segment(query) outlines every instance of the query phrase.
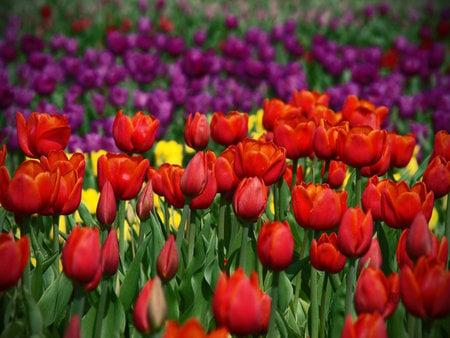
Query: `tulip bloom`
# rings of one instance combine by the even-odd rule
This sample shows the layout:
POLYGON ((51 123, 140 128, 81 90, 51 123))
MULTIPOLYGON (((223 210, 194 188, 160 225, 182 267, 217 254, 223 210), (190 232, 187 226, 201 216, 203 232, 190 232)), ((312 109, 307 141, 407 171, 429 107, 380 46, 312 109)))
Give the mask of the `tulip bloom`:
POLYGON ((388 112, 388 108, 384 106, 377 107, 369 101, 361 99, 354 95, 349 95, 346 99, 343 105, 342 110, 342 115, 343 119, 350 122, 350 127, 361 126, 368 126, 374 129, 380 129, 383 122, 388 112))
POLYGON ((262 292, 258 284, 258 278, 256 272, 252 272, 250 280, 241 268, 238 268, 229 278, 223 271, 219 278, 213 296, 212 304, 214 317, 218 327, 226 327, 231 334, 242 335, 253 335, 264 334, 267 332, 270 313, 270 297, 262 292))
POLYGON ((311 244, 310 255, 311 265, 316 269, 321 271, 325 271, 329 273, 337 273, 341 271, 344 267, 346 262, 346 256, 341 253, 338 247, 337 236, 335 232, 332 232, 328 237, 328 234, 324 232, 321 235, 318 241, 314 238, 311 244))
POLYGON ((189 114, 184 131, 184 139, 187 145, 192 148, 198 151, 206 148, 209 142, 210 136, 210 127, 206 115, 197 112, 194 114, 189 114))
POLYGON ((98 160, 98 183, 100 191, 107 180, 110 182, 113 188, 115 197, 120 200, 129 200, 135 198, 138 194, 142 187, 143 181, 146 175, 149 164, 148 159, 145 159, 140 156, 131 156, 124 154, 107 153, 107 154, 100 156, 98 160))
POLYGON ((172 279, 176 274, 178 270, 179 264, 179 256, 177 247, 175 243, 174 235, 170 234, 167 240, 161 250, 158 256, 156 265, 158 276, 164 281, 168 281, 172 279))
POLYGON ((446 196, 450 191, 450 161, 447 161, 443 156, 439 155, 433 158, 428 165, 423 175, 423 181, 426 185, 428 190, 433 192, 435 198, 440 198, 446 196))
POLYGON ((153 211, 154 201, 153 190, 151 181, 149 181, 145 186, 140 194, 136 203, 136 213, 140 220, 142 221, 147 220, 150 216, 152 209, 153 211))
POLYGON ((208 163, 207 152, 201 151, 195 154, 189 162, 184 171, 181 177, 180 184, 181 190, 185 196, 192 197, 197 196, 202 193, 206 186, 208 178, 208 163))
POLYGON ((71 318, 69 324, 66 329, 64 336, 64 338, 80 338, 81 336, 81 332, 79 316, 77 314, 73 314, 71 318))
POLYGON ((449 133, 445 130, 441 130, 436 133, 434 137, 433 150, 431 157, 432 158, 433 158, 440 155, 443 156, 448 162, 450 159, 450 137, 449 133))
POLYGON ((272 142, 268 142, 246 138, 237 144, 235 156, 235 171, 238 178, 251 177, 258 176, 262 178, 267 186, 269 186, 276 182, 284 173, 286 166, 286 150, 277 146, 272 142))
POLYGON ((56 200, 52 203, 48 209, 42 212, 43 214, 56 215, 54 214, 67 215, 75 212, 79 205, 81 200, 82 189, 85 170, 85 159, 83 154, 79 153, 73 154, 69 160, 63 150, 58 151, 51 151, 47 157, 41 155, 41 163, 44 168, 50 172, 60 174, 60 183, 56 200))
POLYGON ((117 237, 115 229, 111 228, 105 241, 102 246, 101 251, 101 258, 102 274, 108 276, 113 276, 117 272, 119 264, 119 246, 117 237))
POLYGON ((124 152, 141 154, 147 152, 153 145, 159 125, 159 120, 151 115, 146 115, 141 111, 137 112, 132 118, 123 114, 123 110, 120 110, 117 114, 114 121, 112 131, 114 140, 118 148, 124 152))
POLYGON ((17 127, 17 135, 20 148, 27 157, 38 158, 43 155, 46 156, 53 150, 64 150, 68 143, 71 131, 66 115, 64 115, 33 112, 26 121, 22 113, 18 112, 16 115, 17 127))
POLYGON ((55 201, 58 195, 61 177, 57 172, 50 173, 40 162, 33 160, 26 160, 20 164, 16 170, 12 179, 10 178, 8 170, 5 166, 0 166, 0 203, 6 210, 23 215, 30 215, 36 213, 40 213, 48 210, 55 201))
POLYGON ((183 174, 184 170, 181 166, 164 163, 153 176, 151 180, 154 192, 161 196, 164 196, 169 203, 176 208, 182 208, 185 203, 185 197, 181 190, 180 185, 181 177, 183 174))
POLYGON ((386 320, 396 309, 400 297, 399 294, 399 277, 396 271, 386 277, 381 269, 367 268, 362 271, 362 272, 357 281, 354 297, 355 309, 358 314, 363 313, 370 313, 377 312, 382 315, 386 320))
POLYGON ((348 257, 359 257, 365 254, 368 250, 370 246, 373 234, 373 222, 370 210, 365 214, 359 207, 347 209, 342 218, 338 233, 338 244, 341 251, 348 257))
POLYGON ((365 177, 378 176, 384 175, 389 169, 391 165, 391 156, 390 149, 388 145, 386 143, 381 156, 377 162, 369 166, 365 166, 361 168, 361 175, 365 177))
POLYGON ((236 144, 240 141, 247 137, 248 133, 248 114, 244 113, 242 114, 236 111, 231 111, 226 115, 220 112, 214 112, 212 116, 211 123, 211 138, 218 144, 225 146, 236 144))
POLYGON ((417 317, 424 318, 441 318, 450 315, 450 299, 448 296, 450 293, 450 273, 442 264, 432 257, 420 257, 413 270, 407 265, 402 265, 400 277, 400 292, 402 301, 407 311, 417 317))
POLYGON ((379 221, 383 220, 381 208, 381 198, 382 192, 387 185, 390 184, 388 179, 379 180, 378 176, 373 176, 368 179, 366 186, 362 194, 361 199, 361 203, 364 211, 366 212, 371 209, 372 216, 374 220, 379 221))
POLYGON ((323 119, 321 119, 315 131, 313 142, 313 147, 314 153, 317 157, 321 159, 331 160, 337 158, 337 146, 338 130, 342 129, 345 131, 349 131, 349 126, 348 122, 344 122, 335 126, 333 126, 329 123, 323 119))
POLYGON ((62 263, 64 271, 68 278, 72 279, 74 282, 78 282, 83 284, 88 283, 93 280, 101 263, 101 249, 99 232, 97 228, 83 227, 76 225, 70 233, 62 250, 62 263))
POLYGON ((273 222, 267 221, 262 225, 257 241, 257 254, 259 259, 264 267, 273 271, 280 271, 286 269, 291 263, 294 251, 294 240, 289 225, 286 220, 282 222, 276 221, 273 222))
POLYGON ((273 133, 274 137, 274 143, 280 147, 284 147, 286 150, 286 157, 290 159, 297 159, 309 156, 313 151, 313 139, 316 127, 314 121, 308 120, 302 116, 293 116, 289 118, 280 119, 275 122, 273 133))
POLYGON ((6 144, 2 144, 4 145, 0 148, 0 166, 3 166, 5 161, 7 151, 6 144))
POLYGON ((261 216, 266 209, 267 201, 267 191, 263 180, 259 177, 250 177, 248 178, 244 178, 239 184, 234 194, 232 204, 234 212, 239 218, 245 222, 256 222, 261 216))
POLYGON ((403 168, 408 164, 412 157, 416 143, 415 141, 415 137, 413 133, 403 135, 399 135, 393 132, 389 132, 387 135, 387 143, 391 154, 390 159, 390 166, 397 168, 403 168))
POLYGON ((137 330, 142 333, 148 334, 153 330, 158 330, 164 323, 167 317, 167 305, 161 281, 158 276, 153 279, 149 279, 139 294, 134 307, 133 314, 133 321, 137 330))
POLYGON ((359 168, 375 164, 381 157, 385 146, 386 132, 385 130, 373 129, 367 126, 363 126, 359 127, 353 127, 347 132, 340 128, 337 140, 337 152, 341 160, 347 164, 355 168, 359 168))
POLYGON ((381 199, 381 210, 383 221, 389 226, 393 228, 402 229, 409 227, 418 212, 422 212, 428 222, 430 220, 433 208, 434 198, 433 192, 428 192, 424 182, 417 182, 410 189, 405 181, 401 181, 396 183, 392 181, 388 181, 382 192, 381 199))
POLYGON ((374 237, 371 242, 370 246, 368 250, 364 255, 360 257, 358 264, 358 268, 357 270, 358 276, 364 268, 368 268, 368 267, 376 269, 381 269, 382 265, 382 255, 381 250, 378 239, 377 237, 374 237))
MULTIPOLYGON (((214 169, 215 163, 211 161, 207 170, 207 183, 205 189, 197 196, 191 199, 190 204, 191 209, 205 209, 209 207, 212 203, 217 193, 217 182, 214 169)), ((215 155, 213 152, 208 152, 213 156, 215 161, 215 155)))
POLYGON ((372 313, 365 313, 359 314, 355 322, 353 322, 351 314, 349 314, 346 318, 343 329, 341 334, 341 338, 373 337, 382 338, 388 338, 388 336, 385 322, 382 316, 377 312, 372 313))
POLYGON ((97 205, 96 214, 98 220, 102 226, 111 226, 115 219, 117 210, 117 205, 116 200, 112 186, 110 182, 106 181, 103 185, 100 195, 99 200, 97 205))
POLYGON ((175 320, 169 320, 166 326, 166 329, 163 338, 183 338, 187 337, 206 338, 228 338, 229 336, 227 329, 223 327, 216 329, 212 331, 208 334, 206 334, 203 328, 196 318, 189 318, 181 327, 175 320))
POLYGON ((299 114, 300 112, 299 108, 297 108, 291 105, 287 104, 281 100, 276 98, 268 99, 266 98, 264 101, 263 111, 264 110, 262 123, 265 130, 269 132, 273 132, 275 122, 279 119, 288 116, 292 114, 299 114))
POLYGON ((330 230, 338 226, 344 213, 347 208, 347 192, 343 190, 337 192, 332 189, 326 184, 320 184, 306 183, 302 183, 293 187, 292 194, 292 204, 295 218, 298 224, 305 228, 319 230, 330 230))
POLYGON ((30 249, 29 240, 26 235, 22 236, 17 242, 11 235, 4 233, 0 233, 0 292, 5 291, 14 286, 21 277, 28 261, 30 254, 30 249))
MULTIPOLYGON (((330 160, 329 164, 328 173, 326 183, 333 189, 337 189, 341 187, 344 181, 347 174, 347 167, 345 163, 341 161, 330 160)), ((326 163, 324 162, 321 175, 323 179, 325 172, 325 167, 326 163)))
POLYGON ((217 158, 215 163, 214 170, 217 183, 217 189, 219 193, 229 193, 234 191, 238 184, 239 180, 236 175, 234 168, 236 145, 231 145, 224 150, 217 158))
POLYGON ((329 93, 320 93, 315 90, 311 91, 304 89, 300 90, 302 91, 294 90, 291 100, 289 103, 292 106, 300 108, 303 115, 307 116, 308 118, 312 117, 313 112, 315 107, 320 106, 328 107, 330 99, 329 93))

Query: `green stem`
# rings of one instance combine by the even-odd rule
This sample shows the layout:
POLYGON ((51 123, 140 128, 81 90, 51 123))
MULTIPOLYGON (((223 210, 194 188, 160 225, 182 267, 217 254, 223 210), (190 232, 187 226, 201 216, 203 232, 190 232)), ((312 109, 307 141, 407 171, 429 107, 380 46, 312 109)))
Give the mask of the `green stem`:
POLYGON ((407 314, 407 327, 408 335, 410 338, 414 338, 415 336, 415 329, 416 319, 412 314, 408 313, 407 314))
POLYGON ((238 228, 240 225, 238 221, 237 217, 234 217, 232 222, 230 238, 229 243, 228 252, 231 252, 232 246, 238 232, 238 228))
POLYGON ((55 215, 52 217, 53 221, 53 251, 55 252, 59 252, 59 215, 55 215))
MULTIPOLYGON (((294 299, 294 314, 296 313, 299 296, 301 287, 301 280, 302 270, 301 270, 297 273, 296 277, 296 281, 294 299)), ((308 232, 306 228, 304 230, 304 235, 301 246, 299 254, 299 260, 303 259, 304 252, 308 241, 308 232)))
MULTIPOLYGON (((23 273, 22 276, 22 281, 25 287, 29 290, 31 290, 31 264, 30 259, 28 259, 23 273)), ((27 217, 23 217, 23 219, 20 223, 21 236, 22 238, 25 234, 29 237, 32 237, 30 236, 31 228, 30 221, 31 221, 29 216, 25 216, 27 217)))
POLYGON ((328 277, 330 279, 331 285, 333 289, 333 290, 335 293, 341 284, 341 281, 339 277, 339 274, 335 273, 331 274, 329 274, 328 277))
POLYGON ((104 278, 103 278, 101 282, 101 292, 95 323, 95 331, 94 337, 101 337, 102 325, 102 324, 106 302, 108 291, 108 279, 104 278))
POLYGON ((345 310, 345 312, 346 316, 352 312, 353 292, 354 286, 356 279, 356 275, 357 259, 353 257, 349 258, 349 269, 347 273, 346 286, 345 310))
POLYGON ((225 213, 227 208, 227 204, 224 196, 221 193, 220 199, 218 225, 218 261, 220 269, 222 270, 224 269, 225 251, 224 253, 225 247, 224 243, 225 239, 224 233, 225 213))
POLYGON ((84 291, 82 285, 75 283, 74 286, 74 294, 71 306, 71 310, 70 313, 71 315, 69 319, 74 315, 77 314, 80 320, 81 321, 84 311, 84 304, 85 298, 84 291))
POLYGON ((285 189, 283 189, 285 182, 283 177, 280 177, 277 188, 279 196, 279 209, 278 220, 284 220, 286 217, 286 212, 288 208, 289 202, 290 193, 285 193, 285 189))
POLYGON ((355 190, 356 200, 356 204, 357 206, 361 206, 361 197, 362 193, 361 186, 361 169, 359 168, 355 168, 356 172, 356 179, 355 183, 356 185, 355 190))
POLYGON ((243 224, 242 230, 243 228, 242 237, 242 242, 240 250, 239 259, 239 267, 243 268, 245 272, 246 259, 247 253, 247 244, 249 229, 250 225, 248 224, 243 224))
POLYGON ((273 275, 272 286, 271 297, 272 297, 271 301, 270 320, 269 319, 268 337, 275 337, 276 335, 276 316, 278 305, 278 290, 279 272, 274 270, 273 275))
POLYGON ((326 161, 325 159, 325 168, 324 173, 322 179, 322 183, 327 183, 328 181, 328 177, 330 162, 331 161, 327 159, 326 161))
POLYGON ((311 288, 310 292, 311 302, 311 338, 318 338, 319 315, 318 300, 317 274, 317 270, 311 265, 311 288))
POLYGON ((176 237, 176 244, 179 252, 181 253, 181 248, 184 235, 186 222, 189 222, 190 214, 190 200, 186 199, 183 209, 182 213, 182 217, 179 225, 176 237))
POLYGON ((320 321, 319 336, 321 338, 325 338, 325 320, 326 322, 325 314, 326 300, 329 275, 326 271, 325 273, 324 280, 322 290, 321 300, 320 309, 320 316, 319 323, 320 321))
POLYGON ((167 239, 170 233, 170 220, 168 204, 167 200, 164 198, 163 204, 164 212, 164 219, 166 230, 166 237, 167 239))
POLYGON ((119 252, 120 260, 122 267, 123 271, 125 271, 125 262, 124 258, 125 246, 125 236, 124 232, 125 226, 124 227, 125 217, 125 205, 126 201, 120 200, 119 203, 118 214, 117 218, 119 230, 119 252))
POLYGON ((190 221, 188 224, 188 252, 187 265, 189 265, 192 259, 194 254, 195 242, 195 234, 196 230, 195 219, 195 210, 191 210, 191 214, 192 212, 194 214, 190 217, 190 221))

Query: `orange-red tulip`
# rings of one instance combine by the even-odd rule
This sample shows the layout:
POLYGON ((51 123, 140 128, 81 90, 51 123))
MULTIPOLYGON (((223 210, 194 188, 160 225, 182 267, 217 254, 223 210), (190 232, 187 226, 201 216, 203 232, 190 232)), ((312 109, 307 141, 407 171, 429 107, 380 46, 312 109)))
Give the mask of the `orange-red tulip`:
POLYGON ((231 111, 226 115, 220 112, 214 112, 212 116, 211 123, 211 138, 218 144, 225 146, 236 144, 240 141, 247 137, 248 133, 248 113, 240 113, 236 111, 231 111))
MULTIPOLYGON (((337 189, 341 187, 344 182, 347 172, 347 167, 345 163, 341 161, 338 161, 332 160, 329 162, 328 173, 327 178, 325 183, 329 184, 329 186, 333 189, 337 189)), ((325 173, 325 169, 326 163, 324 162, 321 175, 323 179, 325 173)))
POLYGON ((10 234, 0 233, 0 292, 5 291, 14 286, 21 277, 30 256, 30 246, 28 237, 25 235, 16 241, 10 234))
POLYGON ((164 281, 168 281, 172 279, 176 274, 178 270, 179 264, 179 256, 177 247, 175 243, 174 235, 170 234, 167 240, 161 250, 158 256, 156 265, 158 276, 164 281))
POLYGON ((16 115, 18 143, 22 151, 27 157, 38 158, 43 155, 46 156, 53 150, 64 150, 68 143, 71 131, 69 124, 65 115, 33 112, 26 121, 23 115, 19 111, 16 115))
POLYGON ((373 234, 373 222, 370 210, 365 214, 358 206, 353 208, 348 208, 342 218, 338 233, 338 244, 341 251, 348 257, 359 257, 365 254, 368 250, 370 246, 373 234))
POLYGON ((154 199, 152 186, 152 182, 150 180, 145 186, 140 194, 136 203, 136 213, 140 220, 143 221, 148 219, 149 218, 154 205, 154 199))
POLYGON ((346 121, 337 125, 332 125, 328 122, 323 119, 321 119, 315 131, 313 142, 313 147, 314 153, 317 157, 321 159, 331 160, 337 158, 337 146, 338 130, 342 129, 345 131, 349 131, 349 123, 346 121))
POLYGON ((352 128, 356 126, 369 126, 374 129, 380 129, 381 126, 388 112, 388 108, 384 106, 377 107, 369 101, 361 99, 354 95, 349 95, 346 99, 342 108, 342 115, 343 119, 349 121, 352 128))
POLYGON ((246 222, 256 222, 261 216, 266 209, 267 201, 267 190, 262 178, 255 176, 257 177, 251 177, 245 178, 240 182, 235 191, 232 202, 233 209, 236 215, 242 220, 246 222))
POLYGON ((388 338, 388 335, 385 322, 382 316, 377 312, 372 313, 363 313, 358 315, 356 321, 353 321, 350 313, 346 318, 343 329, 341 334, 341 338, 354 338, 367 337, 388 338))
POLYGON ((366 212, 371 209, 372 216, 374 220, 379 221, 383 220, 381 208, 381 198, 382 192, 386 185, 390 184, 388 179, 384 179, 380 180, 377 176, 372 176, 367 182, 366 186, 361 197, 361 203, 364 211, 366 212))
POLYGON ((371 242, 370 246, 368 250, 364 255, 360 257, 358 264, 357 272, 358 276, 364 268, 368 268, 368 267, 376 269, 381 269, 382 265, 382 255, 381 250, 378 239, 377 237, 374 237, 371 242))
POLYGON ((197 112, 194 114, 189 114, 184 131, 184 139, 187 145, 192 148, 196 150, 202 150, 206 148, 209 142, 210 136, 210 127, 206 115, 197 112))
POLYGON ((208 179, 208 154, 204 151, 199 151, 191 158, 184 171, 181 177, 180 184, 180 188, 184 195, 188 197, 192 197, 197 196, 202 193, 206 186, 208 179))
POLYGON ((114 221, 116 216, 117 210, 117 205, 116 200, 112 186, 110 182, 106 181, 103 185, 97 206, 96 213, 97 218, 101 225, 101 226, 105 226, 110 227, 114 221))
POLYGON ((344 267, 346 263, 346 256, 341 253, 338 247, 337 236, 335 232, 333 232, 329 235, 325 232, 321 234, 321 235, 318 241, 314 238, 311 243, 310 254, 311 265, 316 269, 321 271, 325 271, 329 273, 337 273, 341 271, 344 267))
POLYGON ((141 111, 137 112, 132 118, 123 114, 123 110, 120 110, 117 114, 114 121, 112 131, 114 140, 118 148, 124 152, 141 154, 147 152, 153 145, 159 125, 159 120, 151 115, 146 115, 141 111))
POLYGON ((214 170, 217 183, 217 189, 219 193, 229 193, 234 191, 238 184, 239 180, 235 172, 234 168, 236 145, 231 145, 224 150, 217 158, 215 163, 214 170))
POLYGON ((159 167, 158 171, 154 173, 151 179, 152 185, 155 193, 161 196, 164 196, 169 203, 176 208, 182 208, 185 203, 185 197, 181 190, 180 185, 180 181, 184 171, 184 168, 178 165, 165 163, 159 167))
POLYGON ((440 198, 445 196, 450 193, 450 161, 448 161, 441 155, 436 155, 430 162, 424 172, 422 181, 426 184, 428 190, 433 192, 435 198, 440 198))
POLYGON ((416 143, 415 140, 415 135, 411 133, 403 135, 400 135, 394 132, 389 132, 387 135, 387 143, 391 154, 390 159, 390 166, 397 168, 402 168, 406 166, 410 161, 412 157, 416 143))
POLYGON ((181 327, 177 322, 173 320, 169 320, 166 326, 165 332, 162 337, 165 338, 183 338, 187 337, 204 338, 227 338, 229 335, 227 329, 223 327, 212 330, 209 334, 205 333, 203 328, 196 318, 189 318, 181 327))
POLYGON ((432 158, 433 158, 440 155, 444 157, 447 161, 450 161, 450 137, 449 133, 445 130, 441 130, 436 133, 434 137, 433 150, 431 157, 432 158))
POLYGON ((275 122, 282 117, 286 117, 292 114, 300 114, 299 108, 297 108, 282 101, 282 100, 275 98, 270 99, 266 98, 264 101, 263 112, 264 110, 262 123, 264 127, 268 132, 272 132, 274 127, 275 122))

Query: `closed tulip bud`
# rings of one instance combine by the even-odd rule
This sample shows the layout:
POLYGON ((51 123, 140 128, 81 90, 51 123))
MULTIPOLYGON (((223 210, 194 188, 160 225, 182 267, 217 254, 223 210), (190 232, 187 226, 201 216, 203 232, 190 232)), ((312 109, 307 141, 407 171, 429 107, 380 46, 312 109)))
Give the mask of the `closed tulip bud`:
POLYGON ((357 270, 359 275, 363 269, 364 268, 370 267, 376 269, 380 269, 382 266, 382 256, 378 238, 377 239, 376 237, 372 239, 370 246, 368 250, 364 255, 360 257, 360 259, 358 263, 358 268, 357 270))
POLYGON ((381 200, 382 192, 385 186, 389 184, 390 180, 387 179, 379 180, 378 176, 372 176, 367 182, 366 186, 361 197, 361 202, 363 210, 366 212, 371 209, 372 216, 374 220, 379 221, 383 220, 381 209, 381 200))
POLYGON ((115 219, 117 210, 117 205, 116 200, 112 186, 110 182, 106 181, 101 190, 99 200, 97 205, 96 214, 98 220, 102 226, 111 227, 111 226, 115 219))
POLYGON ((435 198, 440 198, 446 196, 450 191, 450 161, 446 160, 443 156, 439 155, 433 158, 428 165, 423 175, 423 181, 426 185, 428 190, 433 192, 435 198))
POLYGON ((251 177, 249 178, 244 178, 239 184, 235 191, 232 203, 233 209, 236 215, 245 222, 254 222, 260 218, 266 208, 267 202, 267 191, 263 179, 259 177, 251 177))
POLYGON ((207 183, 208 177, 208 167, 207 152, 201 151, 195 154, 189 162, 184 171, 181 177, 180 183, 180 187, 182 192, 186 196, 192 197, 197 196, 205 189, 207 183))
POLYGON ((325 233, 322 233, 318 241, 313 238, 310 251, 310 256, 311 264, 314 268, 321 271, 325 271, 329 273, 337 273, 341 271, 344 267, 346 263, 346 256, 341 253, 338 247, 337 236, 335 232, 332 232, 329 236, 325 233))
POLYGON ((101 280, 102 274, 102 267, 100 263, 97 268, 96 272, 93 278, 93 279, 88 282, 82 284, 84 290, 87 291, 91 291, 95 289, 99 284, 101 280))
POLYGON ((430 254, 432 249, 432 244, 433 244, 431 232, 428 227, 428 223, 423 213, 419 212, 410 226, 406 235, 406 249, 408 254, 413 260, 417 260, 421 256, 426 256, 430 254))
POLYGON ((149 279, 139 294, 134 306, 133 315, 133 321, 136 328, 139 332, 148 334, 153 330, 158 329, 165 321, 167 314, 167 305, 159 276, 153 279, 149 279), (156 290, 153 290, 154 286, 156 290))
POLYGON ((71 318, 71 319, 68 326, 67 327, 64 336, 64 338, 81 338, 81 333, 79 316, 76 314, 74 314, 71 318))
POLYGON ((206 115, 197 112, 194 114, 189 114, 184 131, 184 139, 187 145, 192 148, 196 150, 202 150, 206 148, 209 142, 210 134, 210 127, 206 115))
POLYGON ((432 158, 433 158, 437 156, 442 156, 448 161, 450 161, 450 135, 447 130, 440 130, 435 134, 434 138, 433 147, 433 151, 431 157, 432 158))
POLYGON ((341 338, 371 337, 384 338, 388 338, 388 336, 385 322, 382 316, 377 312, 372 313, 363 313, 358 315, 356 321, 352 321, 352 316, 350 313, 346 318, 343 329, 341 334, 341 338))
POLYGON ((239 182, 234 169, 235 153, 236 147, 235 145, 231 145, 222 152, 216 160, 214 168, 215 175, 217 183, 217 189, 219 193, 229 193, 234 192, 234 190, 237 186, 239 182))
POLYGON ((380 269, 366 268, 362 272, 358 279, 356 286, 354 298, 356 313, 368 313, 377 312, 382 315, 386 320, 395 310, 399 301, 399 275, 395 272, 386 277, 380 269))
POLYGON ((63 269, 68 278, 83 284, 88 283, 93 280, 101 263, 101 252, 99 232, 97 228, 83 227, 76 225, 70 233, 62 250, 62 261, 63 269))
POLYGON ((20 148, 27 157, 38 158, 43 155, 46 156, 53 150, 64 150, 68 143, 71 131, 66 115, 33 112, 26 121, 23 115, 19 111, 16 115, 17 125, 17 135, 20 148))
POLYGON ((342 218, 338 233, 338 244, 341 251, 348 257, 359 257, 365 254, 368 250, 372 241, 373 231, 373 222, 370 210, 365 214, 359 207, 347 209, 342 218))
POLYGON ((14 286, 21 277, 30 256, 29 238, 25 235, 16 242, 10 234, 0 233, 0 292, 5 291, 14 286))
POLYGON ((117 237, 115 229, 111 228, 105 241, 102 247, 101 254, 102 254, 101 259, 102 271, 103 275, 109 276, 113 276, 117 272, 119 264, 119 246, 117 237))
POLYGON ((264 267, 273 271, 280 271, 286 269, 291 263, 294 251, 294 240, 289 225, 286 220, 282 222, 276 221, 273 222, 267 221, 262 225, 257 242, 257 254, 259 259, 264 267))
POLYGON ((150 180, 145 186, 140 194, 136 203, 136 213, 140 220, 143 221, 147 220, 150 216, 152 209, 153 211, 154 201, 152 183, 150 180))
MULTIPOLYGON (((329 184, 330 188, 335 189, 337 189, 341 187, 345 179, 347 172, 347 167, 345 163, 341 161, 330 160, 329 164, 328 173, 326 183, 329 184)), ((324 177, 325 167, 325 162, 322 171, 322 178, 324 177)))
POLYGON ((176 274, 178 270, 179 264, 179 258, 178 249, 175 243, 175 240, 173 234, 170 234, 166 242, 162 248, 158 256, 156 265, 158 276, 164 281, 168 281, 172 279, 176 274))

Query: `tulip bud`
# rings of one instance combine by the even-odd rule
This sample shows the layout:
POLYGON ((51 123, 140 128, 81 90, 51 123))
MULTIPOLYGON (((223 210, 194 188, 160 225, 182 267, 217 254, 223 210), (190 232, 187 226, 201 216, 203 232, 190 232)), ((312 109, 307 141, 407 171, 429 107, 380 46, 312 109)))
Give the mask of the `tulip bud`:
POLYGON ((80 323, 79 318, 77 314, 74 314, 71 318, 71 319, 68 326, 67 327, 64 336, 64 338, 81 338, 80 323))
POLYGON ((266 187, 262 178, 255 176, 257 177, 252 177, 244 178, 239 184, 234 194, 232 204, 235 214, 241 219, 246 222, 255 222, 263 213, 266 207, 267 201, 267 192, 266 187))
POLYGON ((115 229, 111 228, 105 241, 102 247, 102 256, 101 260, 102 270, 103 274, 107 276, 111 276, 116 273, 119 265, 119 246, 115 229))
POLYGON ((29 258, 30 253, 29 238, 25 235, 16 242, 13 237, 8 234, 0 233, 0 293, 14 286, 22 275, 29 258))
POLYGON ((149 299, 147 308, 147 312, 149 323, 152 329, 156 330, 162 327, 167 317, 167 304, 164 292, 161 281, 157 276, 153 281, 152 287, 150 291, 149 299))
POLYGON ((100 198, 99 199, 96 212, 97 218, 102 226, 110 227, 113 222, 114 222, 116 215, 117 206, 116 201, 111 183, 108 181, 106 181, 101 190, 100 198))
POLYGON ((143 221, 147 220, 150 216, 150 214, 153 209, 153 203, 154 205, 153 196, 153 192, 152 183, 148 182, 143 189, 141 193, 138 198, 136 205, 136 213, 140 220, 143 221))
POLYGON ((370 209, 366 214, 358 207, 356 207, 347 209, 342 218, 338 233, 338 241, 339 249, 348 257, 359 257, 365 254, 369 249, 373 234, 373 221, 370 209))
POLYGON ((208 161, 206 152, 201 151, 196 153, 189 162, 184 171, 181 177, 180 184, 181 190, 185 196, 198 196, 205 188, 207 183, 208 175, 208 161))
POLYGON ((185 141, 188 146, 197 150, 202 150, 206 148, 209 142, 210 134, 210 127, 206 115, 197 112, 194 114, 190 114, 187 120, 184 132, 184 137, 185 141))
POLYGON ((407 232, 406 237, 406 250, 408 254, 413 260, 417 260, 421 256, 426 256, 430 254, 432 249, 432 236, 430 231, 428 227, 428 223, 423 213, 419 212, 413 221, 407 232))
POLYGON ((160 252, 157 259, 157 272, 159 277, 164 281, 168 281, 173 278, 176 274, 178 270, 179 264, 179 256, 178 251, 173 234, 170 234, 166 242, 160 252))
POLYGON ((377 237, 373 238, 368 251, 362 256, 361 257, 358 263, 358 269, 357 267, 358 276, 364 267, 369 267, 377 269, 380 269, 382 265, 382 256, 380 246, 378 241, 377 237))
POLYGON ((316 269, 321 271, 325 271, 329 273, 337 273, 341 271, 344 267, 346 263, 346 256, 341 253, 338 247, 337 236, 335 232, 333 232, 329 235, 325 232, 321 234, 321 235, 318 241, 314 238, 311 245, 310 252, 310 257, 311 265, 316 269))

